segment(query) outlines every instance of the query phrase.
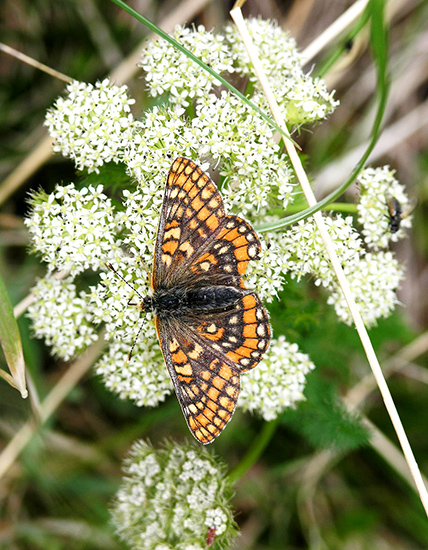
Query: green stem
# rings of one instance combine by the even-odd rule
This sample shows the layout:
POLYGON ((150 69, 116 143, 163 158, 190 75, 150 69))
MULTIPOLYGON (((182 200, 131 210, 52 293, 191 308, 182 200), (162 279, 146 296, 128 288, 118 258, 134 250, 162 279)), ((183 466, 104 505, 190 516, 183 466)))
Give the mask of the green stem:
MULTIPOLYGON (((357 205, 353 203, 349 203, 335 202, 337 203, 332 203, 326 206, 325 209, 327 211, 333 211, 344 212, 353 214, 357 212, 357 205)), ((291 214, 301 212, 303 208, 300 206, 294 204, 287 207, 287 211, 291 214)), ((279 208, 278 211, 273 211, 273 214, 278 214, 279 208)))
POLYGON ((261 431, 243 458, 230 473, 229 476, 230 481, 234 483, 240 479, 257 461, 274 435, 279 422, 279 418, 265 423, 261 431))

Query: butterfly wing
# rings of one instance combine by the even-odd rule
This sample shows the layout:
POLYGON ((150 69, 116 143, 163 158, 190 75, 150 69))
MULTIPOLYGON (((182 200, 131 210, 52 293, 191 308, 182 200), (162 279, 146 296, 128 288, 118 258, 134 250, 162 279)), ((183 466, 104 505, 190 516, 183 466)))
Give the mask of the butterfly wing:
POLYGON ((226 216, 221 196, 212 180, 193 161, 179 156, 173 163, 168 175, 156 241, 152 279, 152 287, 155 291, 159 285, 169 289, 175 286, 196 284, 202 286, 223 284, 244 287, 240 276, 244 274, 249 261, 259 256, 261 248, 257 235, 247 222, 236 216, 226 216))
POLYGON ((270 329, 266 312, 256 294, 242 290, 242 296, 230 310, 209 313, 201 319, 190 315, 178 318, 156 319, 156 326, 161 347, 176 393, 189 428, 196 439, 204 444, 209 443, 219 435, 229 421, 235 409, 240 387, 240 373, 251 369, 257 365, 269 345, 270 329))

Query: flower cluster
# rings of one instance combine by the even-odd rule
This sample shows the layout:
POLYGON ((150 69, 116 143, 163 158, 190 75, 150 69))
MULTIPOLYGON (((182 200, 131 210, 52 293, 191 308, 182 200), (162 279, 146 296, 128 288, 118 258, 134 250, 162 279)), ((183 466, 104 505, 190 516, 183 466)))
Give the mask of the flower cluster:
MULTIPOLYGON (((338 255, 365 324, 369 326, 375 325, 378 318, 388 316, 398 302, 396 295, 396 291, 403 276, 403 269, 390 252, 367 253, 363 247, 361 238, 352 224, 352 216, 344 219, 339 215, 335 219, 326 215, 325 220, 338 255)), ((352 318, 342 292, 337 282, 318 231, 313 220, 304 220, 293 227, 283 236, 281 244, 288 253, 287 266, 291 276, 297 278, 309 274, 315 277, 315 284, 324 286, 330 293, 328 303, 334 305, 338 317, 348 324, 352 324, 352 318)))
POLYGON ((89 268, 96 270, 108 259, 119 258, 119 242, 117 238, 118 224, 111 200, 104 194, 102 185, 85 187, 78 191, 72 183, 66 186, 57 185, 55 191, 48 196, 42 191, 33 194, 30 200, 32 211, 30 216, 25 221, 30 233, 33 250, 42 256, 43 260, 48 263, 49 272, 55 269, 70 271, 73 276, 89 268))
POLYGON ((293 406, 304 398, 303 393, 305 385, 305 377, 314 367, 308 356, 300 352, 297 345, 286 342, 284 336, 280 336, 277 340, 272 340, 268 351, 258 367, 241 376, 241 390, 238 405, 245 410, 258 413, 267 421, 273 420, 287 408, 293 406))
MULTIPOLYGON (((288 256, 287 267, 291 277, 299 279, 303 276, 309 274, 315 277, 315 284, 327 287, 335 283, 335 278, 328 255, 314 220, 312 218, 301 221, 290 229, 282 236, 281 243, 288 256)), ((325 216, 324 221, 329 231, 331 239, 335 242, 337 254, 346 273, 348 273, 351 266, 357 266, 363 251, 361 238, 353 225, 353 221, 351 216, 344 218, 339 214, 335 217, 325 216)))
MULTIPOLYGON (((328 92, 324 82, 318 78, 312 78, 302 71, 300 57, 296 47, 295 41, 274 22, 255 18, 247 20, 247 26, 253 42, 258 51, 262 65, 279 106, 283 108, 286 119, 292 124, 298 125, 315 122, 325 118, 337 107, 338 101, 334 100, 334 94, 328 92)), ((226 29, 226 38, 233 53, 237 72, 242 75, 249 78, 256 88, 261 87, 255 75, 253 67, 235 26, 229 25, 226 29)))
POLYGON ((212 549, 229 548, 236 533, 235 525, 229 503, 232 491, 223 466, 203 448, 195 449, 194 445, 178 445, 166 444, 163 449, 156 450, 142 440, 133 446, 124 468, 125 477, 122 486, 118 492, 112 514, 117 533, 135 550, 205 550, 207 546, 207 536, 215 533, 212 549))
POLYGON ((45 122, 50 134, 54 139, 54 151, 60 152, 64 155, 73 159, 78 169, 98 172, 99 167, 104 163, 110 161, 119 162, 127 142, 132 138, 134 121, 129 107, 136 101, 127 97, 127 86, 118 87, 111 84, 107 78, 102 82, 97 82, 95 86, 75 81, 67 86, 68 98, 57 98, 54 108, 48 111, 45 122))
POLYGON ((132 344, 120 342, 111 342, 107 351, 94 366, 97 374, 101 375, 107 388, 117 394, 123 399, 131 400, 138 406, 146 406, 153 407, 159 405, 172 391, 172 384, 163 360, 157 339, 151 324, 148 329, 136 340, 131 359, 127 361, 132 344))
MULTIPOLYGON (((168 92, 170 102, 187 107, 193 98, 205 96, 211 91, 213 84, 221 84, 216 78, 205 71, 185 55, 164 40, 154 39, 143 51, 140 66, 146 71, 146 79, 151 95, 158 96, 168 92)), ((173 34, 173 38, 214 70, 218 74, 233 72, 232 60, 223 36, 208 31, 201 25, 197 29, 193 29, 177 26, 173 34)))
MULTIPOLYGON (((360 259, 359 263, 349 268, 347 274, 348 282, 365 324, 369 327, 375 325, 379 318, 389 316, 398 302, 396 291, 404 275, 403 268, 390 252, 380 251, 376 253, 368 253, 360 259)), ((337 284, 331 288, 332 292, 327 302, 333 305, 339 318, 351 326, 353 321, 342 291, 337 284)))
POLYGON ((98 338, 95 330, 91 322, 91 315, 89 305, 84 292, 78 293, 71 276, 61 280, 49 274, 44 278, 40 279, 32 290, 36 300, 28 308, 28 316, 32 322, 32 328, 36 337, 44 339, 47 345, 51 346, 53 354, 65 360, 69 359, 84 349, 98 338))
POLYGON ((363 226, 362 233, 367 246, 375 250, 387 248, 390 241, 395 242, 405 237, 405 229, 411 228, 411 217, 401 216, 400 226, 396 232, 392 231, 390 226, 391 216, 388 206, 389 201, 395 198, 403 212, 411 205, 404 188, 394 177, 394 171, 388 166, 377 168, 368 168, 361 172, 358 181, 361 189, 358 210, 358 220, 363 226))

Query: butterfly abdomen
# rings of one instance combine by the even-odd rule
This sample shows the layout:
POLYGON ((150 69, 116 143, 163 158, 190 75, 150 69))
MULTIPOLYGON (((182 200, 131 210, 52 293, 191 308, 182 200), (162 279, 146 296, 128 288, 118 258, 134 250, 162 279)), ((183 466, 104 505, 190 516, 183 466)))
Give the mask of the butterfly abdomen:
POLYGON ((147 304, 146 310, 150 310, 160 317, 177 317, 191 313, 212 312, 225 311, 232 308, 248 291, 244 289, 222 285, 197 288, 183 288, 179 287, 170 289, 157 289, 147 304))

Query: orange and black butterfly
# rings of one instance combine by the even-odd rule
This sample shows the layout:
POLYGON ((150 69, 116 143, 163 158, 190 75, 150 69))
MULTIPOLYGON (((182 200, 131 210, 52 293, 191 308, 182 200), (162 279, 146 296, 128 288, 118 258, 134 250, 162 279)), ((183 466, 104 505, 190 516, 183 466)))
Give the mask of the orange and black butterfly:
POLYGON ((211 443, 222 431, 234 412, 240 388, 240 374, 254 368, 260 361, 270 342, 270 329, 267 313, 256 293, 246 289, 242 277, 250 260, 258 259, 261 249, 259 239, 249 223, 235 215, 226 215, 221 196, 214 182, 191 160, 179 156, 173 163, 168 174, 158 228, 151 279, 152 295, 144 297, 139 305, 140 310, 153 313, 160 346, 180 404, 190 430, 196 439, 203 444, 211 443))

